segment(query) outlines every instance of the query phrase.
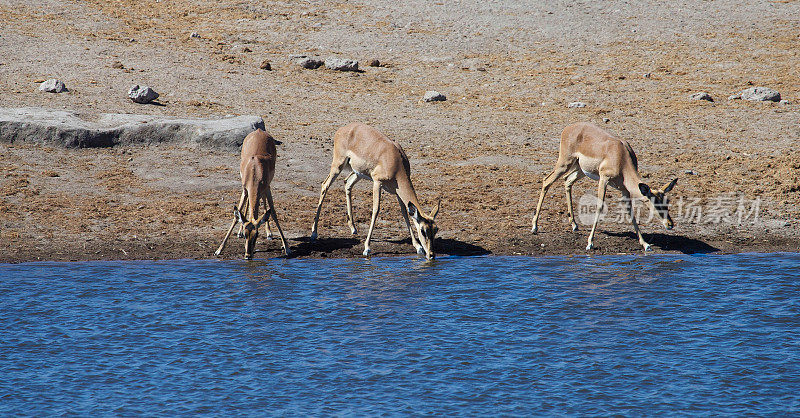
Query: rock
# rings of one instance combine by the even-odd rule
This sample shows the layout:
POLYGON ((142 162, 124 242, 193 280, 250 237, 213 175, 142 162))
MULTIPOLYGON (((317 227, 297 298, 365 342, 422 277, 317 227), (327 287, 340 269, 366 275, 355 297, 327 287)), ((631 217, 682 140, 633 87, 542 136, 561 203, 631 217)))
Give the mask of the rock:
POLYGON ((734 94, 730 96, 729 95, 728 100, 740 100, 742 98, 740 94, 734 94))
POLYGON ((691 95, 690 95, 689 99, 692 100, 703 100, 707 101, 712 102, 714 101, 712 97, 709 93, 705 92, 699 92, 691 95))
POLYGON ((610 119, 608 118, 604 118, 601 120, 605 123, 610 123, 610 119))
POLYGON ((40 83, 39 90, 44 92, 57 93, 67 92, 68 90, 63 82, 57 79, 50 79, 40 83))
POLYGON ((426 102, 447 101, 446 96, 436 91, 426 91, 424 95, 422 101, 426 102))
POLYGON ((781 99, 780 93, 774 90, 764 87, 754 87, 743 90, 740 94, 743 100, 758 101, 768 101, 779 102, 781 99))
POLYGON ((128 92, 128 97, 134 102, 142 104, 146 104, 151 102, 159 97, 159 94, 149 87, 145 86, 134 85, 128 92))
POLYGON ((189 39, 196 38, 200 38, 200 36, 197 32, 193 32, 189 35, 189 39))
POLYGON ((307 69, 317 69, 325 63, 323 61, 318 59, 307 57, 300 57, 295 62, 301 67, 307 69))
POLYGON ((272 70, 271 63, 267 60, 265 60, 261 63, 260 68, 260 69, 270 71, 272 70))
POLYGON ((650 73, 646 73, 642 75, 642 77, 648 79, 652 77, 652 74, 650 73))
POLYGON ((368 65, 371 67, 380 67, 381 65, 380 61, 377 59, 373 59, 369 61, 368 65))
POLYGON ((573 102, 568 104, 568 108, 583 108, 587 106, 586 103, 580 102, 573 102))
POLYGON ((125 68, 123 64, 119 61, 114 61, 116 62, 112 63, 111 68, 118 69, 123 69, 125 68))
POLYGON ((257 128, 265 129, 263 120, 257 116, 242 116, 213 119, 179 118, 126 114, 106 114, 92 115, 87 119, 74 112, 62 111, 38 108, 0 108, 0 142, 12 143, 17 142, 40 143, 82 148, 105 147, 120 145, 163 143, 184 144, 193 144, 234 150, 240 147, 245 136, 257 128))
POLYGON ((358 61, 347 59, 333 58, 329 58, 325 60, 325 64, 326 68, 333 70, 340 71, 359 71, 358 65, 359 65, 358 61))

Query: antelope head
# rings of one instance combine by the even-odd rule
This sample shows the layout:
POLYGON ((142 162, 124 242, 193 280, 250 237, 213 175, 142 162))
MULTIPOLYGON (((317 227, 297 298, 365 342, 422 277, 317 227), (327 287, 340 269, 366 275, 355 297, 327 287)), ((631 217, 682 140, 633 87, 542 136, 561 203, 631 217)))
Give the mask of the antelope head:
POLYGON ((676 184, 678 179, 674 178, 667 186, 660 190, 654 190, 644 183, 639 183, 639 189, 643 196, 646 197, 651 210, 658 216, 666 229, 669 230, 673 228, 674 224, 668 212, 669 210, 669 198, 665 195, 670 192, 676 184))
POLYGON ((424 215, 413 203, 409 202, 407 205, 407 210, 416 227, 419 241, 422 246, 421 248, 424 252, 427 260, 431 260, 435 258, 434 245, 435 236, 439 229, 435 225, 435 218, 439 212, 441 200, 440 199, 430 216, 424 215))
POLYGON ((269 218, 267 218, 270 213, 271 209, 269 209, 256 220, 245 220, 238 208, 234 207, 234 215, 238 222, 242 223, 245 237, 245 251, 244 258, 248 260, 252 259, 256 242, 258 235, 258 228, 269 218))

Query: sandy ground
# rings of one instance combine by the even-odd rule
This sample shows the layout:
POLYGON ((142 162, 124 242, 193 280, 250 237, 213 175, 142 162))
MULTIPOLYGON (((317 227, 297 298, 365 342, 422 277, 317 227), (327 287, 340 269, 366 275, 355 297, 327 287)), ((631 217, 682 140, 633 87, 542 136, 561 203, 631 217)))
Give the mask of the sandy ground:
MULTIPOLYGON (((645 235, 658 252, 797 251, 800 246, 800 92, 800 1, 610 1, 606 2, 418 1, 401 2, 136 0, 104 1, 0 0, 0 97, 5 108, 30 106, 81 111, 186 116, 262 115, 270 132, 282 143, 273 187, 278 213, 296 256, 360 257, 371 205, 370 188, 362 181, 354 196, 360 235, 352 237, 345 224, 343 182, 337 181, 322 212, 319 242, 307 241, 320 186, 329 168, 333 132, 350 121, 366 121, 401 143, 411 159, 413 182, 427 212, 441 196, 439 254, 585 254, 587 226, 575 233, 569 229, 562 186, 554 187, 547 196, 537 236, 528 231, 542 179, 556 162, 559 131, 572 121, 593 121, 631 142, 639 157, 640 171, 655 187, 679 177, 673 196, 676 229, 666 232, 655 222, 642 222, 645 235), (288 60, 291 54, 359 59, 362 73, 300 69, 288 60), (726 98, 753 85, 779 90, 785 103, 756 103, 726 98), (132 84, 147 84, 161 93, 160 106, 134 104, 125 95, 132 84), (39 93, 37 83, 53 77, 63 80, 71 92, 58 94, 39 93), (437 90, 449 97, 446 102, 422 103, 425 90, 437 90), (710 92, 715 102, 688 100, 690 93, 710 92), (567 108, 575 100, 588 104, 583 108, 567 108), (272 71, 259 69, 264 60, 271 62, 272 71), (381 67, 366 66, 371 59, 380 59, 381 67)), ((177 258, 209 258, 225 233, 238 193, 238 152, 200 147, 159 146, 104 149, 64 149, 17 142, 0 146, 0 261, 177 258)), ((412 254, 394 199, 384 199, 372 250, 378 255, 412 254)), ((614 206, 602 224, 592 254, 641 252, 628 223, 614 221, 614 206)), ((259 257, 280 256, 280 241, 261 241, 259 257)), ((575 186, 575 200, 595 192, 596 183, 584 179, 575 186)), ((240 257, 243 244, 234 238, 223 256, 240 257)))

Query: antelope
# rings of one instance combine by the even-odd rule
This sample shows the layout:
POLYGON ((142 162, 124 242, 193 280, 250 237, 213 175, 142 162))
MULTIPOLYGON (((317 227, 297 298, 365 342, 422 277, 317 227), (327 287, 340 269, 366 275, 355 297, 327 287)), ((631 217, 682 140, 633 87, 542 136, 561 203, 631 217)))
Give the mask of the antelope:
POLYGON ((559 153, 555 168, 543 181, 542 188, 532 223, 532 232, 536 233, 538 229, 537 223, 545 195, 552 184, 560 178, 565 177, 565 190, 569 217, 573 231, 577 230, 578 226, 574 218, 572 206, 572 185, 583 176, 599 181, 597 196, 599 202, 590 234, 586 251, 593 249, 593 239, 603 206, 608 185, 620 190, 626 201, 633 228, 646 252, 651 250, 651 245, 644 240, 635 219, 632 199, 644 200, 651 211, 657 215, 666 229, 671 230, 674 224, 668 212, 669 203, 666 194, 671 191, 677 182, 677 177, 661 190, 652 189, 644 183, 638 172, 638 164, 636 155, 627 141, 616 138, 598 126, 590 123, 575 123, 566 127, 561 134, 559 153))
POLYGON ((434 222, 439 211, 441 199, 430 215, 423 214, 410 178, 410 166, 408 158, 400 145, 368 125, 360 123, 351 123, 337 130, 334 136, 333 158, 330 171, 322 186, 318 205, 312 227, 311 240, 317 239, 317 227, 321 209, 328 190, 335 179, 345 168, 350 168, 351 172, 346 178, 345 187, 347 223, 353 235, 358 234, 352 212, 351 190, 360 179, 371 179, 373 183, 373 205, 370 226, 364 244, 363 256, 370 256, 370 243, 379 209, 382 190, 395 195, 398 201, 403 218, 411 236, 411 241, 418 254, 425 254, 427 260, 435 259, 434 240, 438 230, 434 222), (409 221, 409 216, 413 220, 416 231, 416 237, 409 221))
POLYGON ((238 205, 233 208, 234 219, 227 233, 214 255, 220 255, 237 223, 241 224, 238 236, 246 239, 244 259, 252 259, 259 228, 266 223, 267 238, 271 239, 272 233, 269 227, 268 219, 271 214, 280 235, 285 255, 290 255, 290 250, 279 224, 273 202, 270 185, 275 173, 276 153, 275 141, 271 135, 263 130, 257 129, 246 136, 242 144, 240 170, 240 175, 242 186, 242 192, 238 205), (263 202, 266 211, 259 217, 259 201, 263 202))

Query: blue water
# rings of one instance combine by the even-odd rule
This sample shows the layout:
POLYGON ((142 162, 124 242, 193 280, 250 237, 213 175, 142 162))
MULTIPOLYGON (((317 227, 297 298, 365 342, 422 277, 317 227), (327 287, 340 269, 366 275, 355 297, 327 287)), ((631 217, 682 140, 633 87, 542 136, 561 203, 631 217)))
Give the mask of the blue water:
POLYGON ((800 412, 800 254, 738 255, 664 255, 600 257, 485 257, 441 258, 430 264, 416 258, 377 258, 370 260, 302 260, 39 263, 0 266, 0 415, 50 416, 55 415, 293 415, 508 415, 597 414, 786 415, 800 412))

